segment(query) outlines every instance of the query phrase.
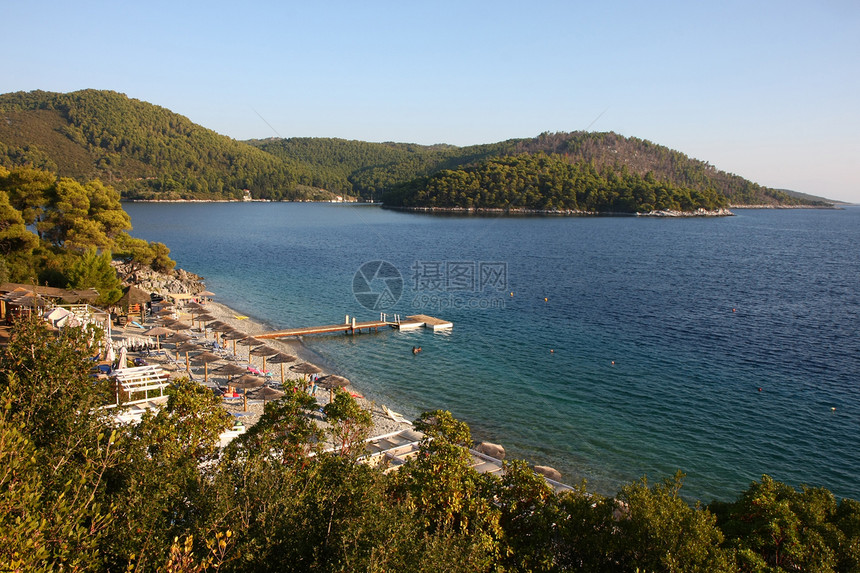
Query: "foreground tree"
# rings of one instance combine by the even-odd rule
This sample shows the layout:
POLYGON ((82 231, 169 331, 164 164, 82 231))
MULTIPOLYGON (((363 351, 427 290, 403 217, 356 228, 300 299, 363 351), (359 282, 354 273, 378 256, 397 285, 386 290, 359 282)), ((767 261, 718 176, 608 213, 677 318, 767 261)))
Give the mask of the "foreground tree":
POLYGON ((122 296, 122 285, 111 263, 111 255, 109 251, 105 251, 100 254, 94 248, 90 248, 81 255, 72 265, 68 272, 69 286, 74 289, 85 289, 92 288, 99 292, 99 296, 95 303, 100 306, 108 306, 117 302, 122 296))
POLYGON ((330 425, 330 435, 336 444, 340 454, 354 457, 364 453, 364 440, 368 437, 372 424, 372 420, 370 412, 362 408, 350 394, 339 389, 334 394, 334 399, 323 408, 323 412, 330 425))
POLYGON ((90 341, 93 334, 80 328, 69 328, 58 334, 52 333, 38 317, 19 320, 14 327, 7 349, 0 356, 0 402, 4 406, 0 418, 0 561, 14 569, 30 571, 79 570, 97 570, 104 565, 100 548, 113 518, 111 503, 102 498, 105 473, 119 464, 120 452, 116 445, 116 436, 101 408, 111 392, 108 387, 89 378, 86 360, 94 351, 90 341))
POLYGON ((727 538, 727 545, 737 551, 739 567, 744 571, 860 571, 860 507, 855 500, 843 500, 840 505, 830 492, 822 488, 803 488, 799 491, 764 474, 760 482, 753 482, 734 504, 716 503, 711 505, 727 538))

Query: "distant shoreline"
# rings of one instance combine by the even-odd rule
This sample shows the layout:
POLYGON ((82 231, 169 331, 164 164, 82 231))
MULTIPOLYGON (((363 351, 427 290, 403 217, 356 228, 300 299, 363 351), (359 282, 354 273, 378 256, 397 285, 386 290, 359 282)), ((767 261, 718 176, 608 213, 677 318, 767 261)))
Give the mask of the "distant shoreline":
POLYGON ((576 210, 549 210, 527 209, 483 208, 448 207, 407 207, 382 205, 383 208, 398 211, 422 213, 485 216, 527 216, 596 217, 722 217, 735 215, 729 210, 725 208, 711 210, 699 209, 695 211, 684 211, 666 210, 652 211, 644 213, 605 212, 576 210))

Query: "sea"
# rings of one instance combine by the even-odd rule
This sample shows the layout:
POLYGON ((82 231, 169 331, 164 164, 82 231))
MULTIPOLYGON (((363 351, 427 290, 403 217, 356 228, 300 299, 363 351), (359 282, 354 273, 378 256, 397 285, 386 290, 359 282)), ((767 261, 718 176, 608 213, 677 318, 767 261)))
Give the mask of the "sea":
POLYGON ((586 481, 587 490, 612 496, 624 485, 644 478, 655 484, 681 471, 685 474, 682 495, 689 500, 732 501, 764 474, 794 486, 825 487, 838 497, 860 499, 860 209, 736 209, 733 217, 687 218, 509 216, 505 217, 445 216, 397 212, 370 205, 311 203, 126 203, 136 237, 167 244, 179 267, 203 276, 215 299, 276 329, 376 319, 425 314, 453 322, 453 329, 308 336, 302 339, 303 350, 328 371, 348 377, 361 394, 411 418, 441 408, 469 424, 474 439, 503 444, 508 457, 557 468, 569 485, 586 481))

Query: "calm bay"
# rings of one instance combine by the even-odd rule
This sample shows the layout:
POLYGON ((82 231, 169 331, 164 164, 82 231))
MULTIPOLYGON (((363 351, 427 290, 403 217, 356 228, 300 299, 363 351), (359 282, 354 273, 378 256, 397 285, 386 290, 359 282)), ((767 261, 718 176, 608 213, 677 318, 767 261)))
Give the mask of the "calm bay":
POLYGON ((427 314, 453 321, 453 330, 306 337, 302 343, 328 369, 349 378, 366 396, 413 417, 426 410, 444 408, 471 425, 474 437, 502 443, 510 456, 559 468, 568 484, 586 479, 590 490, 612 495, 621 485, 647 475, 651 482, 684 470, 687 498, 730 500, 764 473, 792 485, 825 486, 839 496, 860 497, 860 210, 737 210, 734 218, 659 219, 624 217, 444 217, 387 211, 374 206, 274 203, 127 203, 135 236, 167 244, 180 267, 203 276, 219 302, 278 328, 337 323, 349 315, 365 321, 386 314, 427 314), (368 276, 380 260, 398 272, 381 277, 368 276), (390 294, 373 308, 373 294, 390 294))

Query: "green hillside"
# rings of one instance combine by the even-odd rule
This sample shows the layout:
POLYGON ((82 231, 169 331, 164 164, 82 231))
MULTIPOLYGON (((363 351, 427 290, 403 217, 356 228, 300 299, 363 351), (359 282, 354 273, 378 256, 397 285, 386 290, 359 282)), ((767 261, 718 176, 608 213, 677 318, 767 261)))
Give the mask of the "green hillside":
POLYGON ((421 193, 420 185, 445 171, 472 170, 488 161, 525 154, 544 153, 581 170, 587 165, 604 176, 648 178, 669 188, 685 189, 689 196, 721 195, 729 205, 774 205, 825 204, 815 198, 769 189, 668 148, 644 140, 611 133, 570 132, 544 133, 537 137, 464 147, 399 143, 376 143, 327 138, 298 138, 239 141, 218 134, 164 108, 109 91, 86 90, 65 94, 37 91, 0 95, 0 166, 31 166, 82 180, 98 178, 118 189, 124 198, 189 199, 239 199, 247 188, 254 198, 278 200, 328 199, 336 195, 353 195, 376 200, 384 196, 398 204, 417 203, 409 192, 421 193))
POLYGON ((428 178, 401 185, 384 196, 385 203, 394 206, 429 208, 490 209, 591 213, 647 213, 655 210, 694 211, 701 209, 711 211, 727 206, 727 198, 713 190, 700 191, 657 180, 651 171, 643 177, 622 167, 606 167, 598 170, 591 162, 570 163, 562 155, 534 152, 486 160, 475 166, 441 171, 428 178))
POLYGON ((442 169, 454 168, 489 157, 502 155, 512 147, 508 144, 500 143, 466 147, 443 145, 426 146, 404 143, 376 143, 329 138, 289 138, 248 141, 253 145, 280 158, 298 160, 312 167, 315 175, 313 184, 334 191, 378 199, 382 193, 399 184, 432 174, 442 169))
POLYGON ((306 168, 290 160, 280 159, 253 147, 199 126, 184 117, 163 108, 110 91, 84 90, 67 94, 43 92, 15 93, 0 96, 0 163, 10 167, 24 164, 56 171, 59 175, 88 179, 97 177, 117 188, 125 198, 241 198, 245 189, 249 189, 256 198, 295 199, 307 197, 297 186, 310 180, 310 173, 306 168))
POLYGON ((328 189, 377 199, 382 196, 398 205, 421 203, 403 195, 410 190, 418 191, 425 179, 446 170, 470 169, 484 161, 523 154, 547 153, 572 165, 587 164, 602 172, 616 171, 621 178, 631 176, 650 177, 671 187, 683 188, 695 194, 717 193, 726 199, 725 204, 772 205, 827 204, 817 198, 794 196, 778 190, 766 188, 739 176, 721 171, 706 162, 690 158, 684 154, 642 139, 622 136, 614 133, 562 132, 542 134, 535 138, 509 140, 492 144, 463 147, 444 145, 427 146, 397 143, 375 143, 319 138, 270 139, 250 143, 281 158, 301 161, 312 167, 318 178, 315 183, 328 189))

